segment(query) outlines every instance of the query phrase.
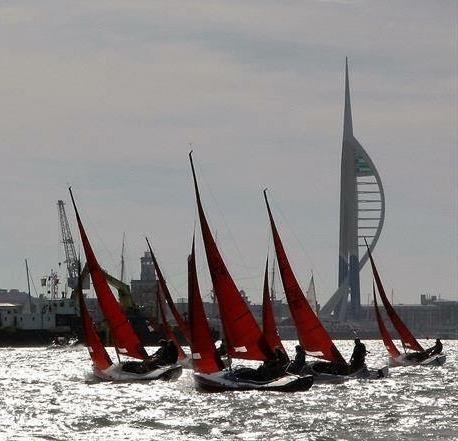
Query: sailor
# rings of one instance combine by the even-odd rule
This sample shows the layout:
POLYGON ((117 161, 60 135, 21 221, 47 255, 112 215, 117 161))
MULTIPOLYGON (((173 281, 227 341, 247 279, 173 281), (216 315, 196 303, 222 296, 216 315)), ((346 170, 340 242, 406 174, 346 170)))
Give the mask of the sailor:
POLYGON ((227 354, 227 350, 226 345, 224 340, 223 338, 220 345, 217 349, 217 352, 220 357, 222 356, 226 356, 227 354))
POLYGON ((160 347, 159 348, 156 352, 149 357, 149 358, 153 359, 153 358, 157 359, 162 358, 165 352, 166 352, 167 344, 167 340, 165 339, 160 339, 159 342, 158 341, 160 347))
POLYGON ((430 357, 442 353, 443 347, 442 343, 440 339, 436 339, 435 345, 433 347, 426 350, 428 353, 430 357))
POLYGON ((289 363, 289 359, 287 355, 281 347, 276 347, 274 350, 273 357, 270 359, 265 361, 262 365, 258 367, 257 372, 259 380, 267 381, 273 379, 278 378, 284 375, 287 367, 289 363))
POLYGON ((178 358, 178 348, 174 341, 171 338, 167 343, 165 353, 162 358, 164 363, 167 364, 174 364, 177 362, 178 358))
POLYGON ((355 344, 353 352, 350 361, 350 366, 352 371, 356 371, 362 368, 365 364, 365 359, 367 352, 365 345, 361 342, 359 338, 356 338, 354 341, 355 344))
POLYGON ((176 363, 178 358, 178 349, 176 345, 173 340, 169 340, 161 339, 160 342, 161 346, 157 352, 147 359, 142 362, 146 372, 153 370, 159 366, 162 366, 176 363))
POLYGON ((435 345, 423 351, 419 351, 410 353, 406 355, 405 359, 419 363, 420 363, 433 356, 441 353, 443 349, 443 346, 440 340, 441 339, 436 339, 435 345))
POLYGON ((296 345, 295 350, 296 348, 296 353, 295 358, 291 364, 288 370, 289 372, 297 374, 301 373, 305 365, 305 355, 306 355, 305 351, 302 347, 301 345, 296 345))

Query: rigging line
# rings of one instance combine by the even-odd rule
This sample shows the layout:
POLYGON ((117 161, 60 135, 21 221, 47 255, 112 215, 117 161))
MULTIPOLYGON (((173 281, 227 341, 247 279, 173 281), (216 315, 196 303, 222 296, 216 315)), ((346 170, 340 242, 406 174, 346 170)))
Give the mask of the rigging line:
MULTIPOLYGON (((166 282, 167 286, 171 292, 172 295, 172 290, 175 295, 175 300, 178 298, 184 298, 184 297, 171 280, 171 277, 175 277, 178 275, 182 274, 186 274, 186 272, 185 271, 169 276, 163 264, 159 258, 153 246, 151 244, 151 248, 152 248, 159 265, 162 273, 166 282)), ((142 238, 148 237, 152 237, 152 235, 148 236, 144 234, 142 238)), ((149 242, 152 243, 152 241, 149 242)))
MULTIPOLYGON (((230 237, 242 263, 243 264, 239 266, 247 272, 249 267, 248 266, 239 247, 234 235, 231 230, 222 210, 218 203, 216 198, 206 178, 202 168, 200 166, 199 162, 197 162, 197 166, 199 170, 199 175, 204 185, 207 189, 216 208, 222 220, 226 230, 229 234, 230 237)), ((224 252, 221 248, 219 251, 223 256, 225 261, 228 261, 227 257, 226 257, 224 252)))
MULTIPOLYGON (((113 256, 114 252, 110 250, 102 238, 95 223, 93 222, 91 217, 85 211, 83 206, 83 209, 79 209, 80 213, 84 216, 86 226, 88 225, 90 230, 97 239, 97 241, 101 244, 103 249, 106 251, 107 256, 111 262, 111 268, 116 268, 115 260, 113 256)), ((107 266, 103 263, 101 263, 101 267, 108 271, 107 266)), ((79 246, 81 240, 77 234, 78 240, 77 238, 79 246)))
MULTIPOLYGON (((303 254, 309 261, 315 269, 315 273, 321 281, 324 280, 321 276, 319 270, 318 272, 317 267, 314 262, 310 255, 306 250, 302 242, 289 222, 287 217, 284 213, 279 205, 275 203, 275 198, 272 198, 273 202, 273 205, 280 214, 289 231, 291 232, 294 238, 297 242, 303 254)), ((332 289, 329 289, 329 287, 326 287, 327 292, 332 292, 332 289)), ((326 282, 323 284, 328 284, 326 282)), ((272 194, 272 191, 269 192, 272 194)))

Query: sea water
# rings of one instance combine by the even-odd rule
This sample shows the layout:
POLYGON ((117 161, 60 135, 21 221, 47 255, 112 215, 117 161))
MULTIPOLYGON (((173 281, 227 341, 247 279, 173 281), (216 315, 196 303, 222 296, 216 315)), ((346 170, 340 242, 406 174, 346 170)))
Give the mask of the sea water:
MULTIPOLYGON (((181 378, 176 382, 116 383, 98 381, 91 375, 91 364, 86 347, 59 349, 33 348, 0 348, 0 440, 162 440, 350 440, 458 440, 458 341, 444 341, 444 351, 447 355, 446 366, 433 368, 407 367, 392 368, 388 379, 368 381, 352 380, 340 385, 314 385, 309 391, 298 393, 260 392, 253 391, 241 392, 206 393, 195 390, 191 370, 184 370, 181 378)), ((368 366, 379 367, 387 363, 386 351, 380 341, 369 341, 365 344, 370 352, 367 358, 368 366)), ((348 341, 336 341, 337 345, 346 358, 350 356, 353 344, 348 341)), ((294 353, 294 341, 284 342, 290 354, 294 353)), ((432 345, 432 341, 424 341, 425 346, 432 345)))

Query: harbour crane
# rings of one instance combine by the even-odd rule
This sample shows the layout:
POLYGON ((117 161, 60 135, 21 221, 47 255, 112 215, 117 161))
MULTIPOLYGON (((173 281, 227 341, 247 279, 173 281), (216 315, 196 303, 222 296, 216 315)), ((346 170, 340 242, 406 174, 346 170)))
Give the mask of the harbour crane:
POLYGON ((67 267, 67 272, 68 276, 67 281, 68 288, 75 289, 78 285, 78 262, 73 239, 64 206, 65 204, 62 200, 58 200, 57 204, 58 208, 59 221, 61 233, 61 238, 65 254, 65 263, 67 267))

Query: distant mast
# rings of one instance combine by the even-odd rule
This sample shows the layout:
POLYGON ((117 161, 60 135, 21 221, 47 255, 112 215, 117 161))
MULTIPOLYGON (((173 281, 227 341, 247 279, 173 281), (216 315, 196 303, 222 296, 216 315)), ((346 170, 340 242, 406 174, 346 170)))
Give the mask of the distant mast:
POLYGON ((121 258, 121 262, 120 281, 123 282, 124 282, 125 263, 124 257, 125 243, 125 233, 124 231, 122 241, 121 258))
POLYGON ((28 262, 26 258, 25 260, 26 274, 27 278, 28 294, 28 311, 22 311, 26 313, 31 313, 32 311, 32 301, 31 297, 30 280, 30 275, 29 271, 28 262))

